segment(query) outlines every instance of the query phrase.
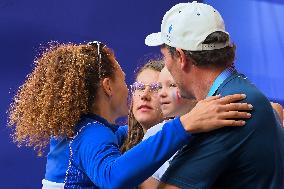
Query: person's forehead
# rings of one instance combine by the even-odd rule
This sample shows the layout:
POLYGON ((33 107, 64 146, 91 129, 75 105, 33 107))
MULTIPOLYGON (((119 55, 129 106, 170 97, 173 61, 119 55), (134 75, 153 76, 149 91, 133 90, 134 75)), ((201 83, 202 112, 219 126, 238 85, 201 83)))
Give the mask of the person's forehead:
POLYGON ((161 71, 159 75, 159 79, 161 77, 167 77, 168 75, 168 71, 165 66, 161 71))
POLYGON ((122 68, 116 59, 114 58, 113 60, 115 68, 118 68, 116 69, 124 73, 123 69, 122 68))
POLYGON ((149 68, 146 68, 146 69, 142 71, 142 72, 138 74, 136 81, 142 82, 146 84, 153 83, 151 82, 155 82, 159 79, 158 78, 160 72, 149 68))
POLYGON ((172 76, 168 70, 167 68, 163 68, 163 69, 159 75, 159 80, 162 80, 173 81, 173 77, 172 76))

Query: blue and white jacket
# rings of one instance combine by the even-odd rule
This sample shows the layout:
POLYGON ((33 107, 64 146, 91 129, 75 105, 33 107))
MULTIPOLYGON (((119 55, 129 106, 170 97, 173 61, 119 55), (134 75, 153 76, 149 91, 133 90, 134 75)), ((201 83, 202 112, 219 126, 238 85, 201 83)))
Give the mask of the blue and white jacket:
POLYGON ((50 152, 48 152, 45 178, 43 181, 43 188, 48 188, 48 186, 55 186, 52 188, 65 188, 94 189, 98 188, 107 189, 131 189, 137 186, 150 176, 168 159, 179 149, 189 142, 190 136, 184 129, 179 118, 173 120, 166 123, 162 130, 155 135, 137 145, 122 155, 119 149, 123 142, 127 134, 127 126, 119 126, 108 123, 105 119, 96 115, 85 115, 76 127, 76 135, 72 138, 52 138, 50 144, 50 152))

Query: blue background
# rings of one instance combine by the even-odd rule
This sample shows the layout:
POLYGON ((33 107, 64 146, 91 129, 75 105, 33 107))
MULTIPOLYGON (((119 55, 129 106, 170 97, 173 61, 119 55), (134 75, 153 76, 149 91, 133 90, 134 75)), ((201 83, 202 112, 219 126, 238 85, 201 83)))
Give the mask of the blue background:
MULTIPOLYGON (((8 135, 12 132, 6 128, 7 116, 6 112, 12 97, 17 89, 23 82, 25 77, 32 70, 32 63, 40 48, 46 46, 48 41, 71 42, 85 42, 95 40, 103 41, 115 51, 117 58, 128 76, 127 81, 129 85, 133 80, 133 71, 149 57, 159 52, 159 48, 149 48, 144 45, 144 40, 146 35, 160 30, 160 24, 164 13, 174 5, 182 1, 149 0, 139 1, 132 0, 114 1, 83 0, 79 1, 69 0, 51 0, 47 1, 29 0, 24 1, 8 0, 0 0, 0 53, 1 57, 0 92, 0 181, 1 188, 22 189, 35 189, 41 187, 41 181, 44 176, 45 162, 45 157, 37 157, 35 152, 31 149, 25 148, 17 148, 8 135)), ((283 89, 284 77, 282 72, 283 68, 284 44, 283 36, 284 24, 280 21, 284 16, 284 3, 280 0, 261 1, 253 0, 215 0, 205 2, 214 6, 223 16, 228 30, 237 46, 237 55, 236 66, 244 73, 271 99, 280 103, 284 102, 283 89)))
POLYGON ((225 21, 226 27, 230 34, 233 41, 237 46, 237 55, 236 64, 240 71, 246 74, 254 83, 259 88, 272 100, 284 104, 284 94, 283 96, 284 88, 284 76, 283 72, 284 68, 284 37, 283 33, 284 29, 284 21, 282 20, 284 17, 284 0, 236 0, 238 1, 230 0, 205 0, 204 2, 213 6, 221 13, 225 21))

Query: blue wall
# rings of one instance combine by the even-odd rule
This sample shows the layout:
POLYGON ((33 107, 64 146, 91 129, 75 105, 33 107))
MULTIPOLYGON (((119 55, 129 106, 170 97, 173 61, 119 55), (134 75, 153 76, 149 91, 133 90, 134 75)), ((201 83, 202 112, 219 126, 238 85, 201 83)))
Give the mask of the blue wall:
POLYGON ((283 75, 284 67, 284 37, 283 33, 284 29, 284 21, 282 20, 284 17, 284 0, 227 0, 205 0, 204 2, 212 5, 221 13, 225 21, 227 29, 231 35, 233 41, 237 47, 237 57, 236 64, 240 71, 246 74, 253 82, 260 89, 272 100, 279 102, 284 106, 284 73, 283 75))

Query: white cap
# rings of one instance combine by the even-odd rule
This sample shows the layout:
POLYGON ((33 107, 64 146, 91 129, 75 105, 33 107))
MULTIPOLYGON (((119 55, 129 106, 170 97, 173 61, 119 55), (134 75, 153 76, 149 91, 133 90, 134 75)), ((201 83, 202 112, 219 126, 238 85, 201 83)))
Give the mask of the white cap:
POLYGON ((194 1, 195 2, 189 3, 181 3, 174 6, 168 11, 166 13, 163 18, 161 28, 161 32, 151 34, 147 36, 145 40, 145 44, 149 46, 158 46, 164 44, 166 44, 172 47, 180 48, 185 50, 194 51, 211 50, 223 48, 229 45, 230 43, 229 41, 225 43, 202 44, 208 35, 214 32, 219 31, 223 32, 229 35, 225 30, 224 22, 221 16, 218 11, 213 8, 212 6, 194 1))

